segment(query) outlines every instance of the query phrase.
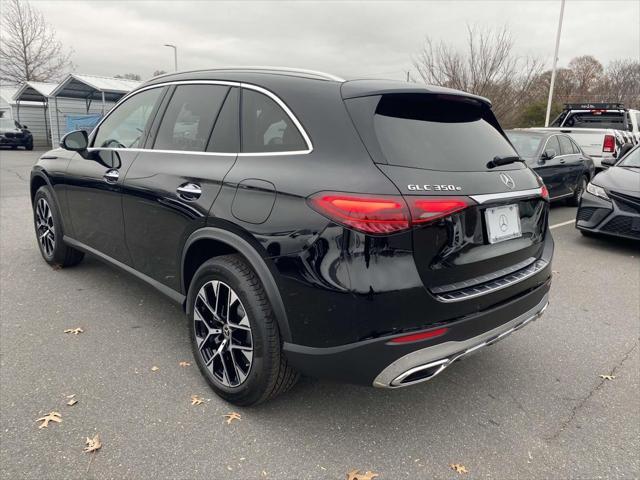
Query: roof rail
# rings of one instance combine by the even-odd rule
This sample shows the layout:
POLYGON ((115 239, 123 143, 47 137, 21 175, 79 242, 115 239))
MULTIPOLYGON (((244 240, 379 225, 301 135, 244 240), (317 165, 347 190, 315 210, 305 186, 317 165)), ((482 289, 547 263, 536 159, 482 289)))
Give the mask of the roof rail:
POLYGON ((287 67, 273 66, 233 66, 229 67, 212 68, 211 70, 217 71, 226 70, 246 70, 269 71, 277 71, 304 74, 330 80, 341 82, 346 80, 335 75, 319 71, 304 69, 287 67))

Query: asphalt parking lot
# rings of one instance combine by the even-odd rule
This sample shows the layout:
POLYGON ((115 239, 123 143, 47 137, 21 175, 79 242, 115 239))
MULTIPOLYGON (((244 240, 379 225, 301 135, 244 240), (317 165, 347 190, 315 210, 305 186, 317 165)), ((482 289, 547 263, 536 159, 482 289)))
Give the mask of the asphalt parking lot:
POLYGON ((78 267, 54 271, 41 259, 34 237, 28 191, 29 170, 41 152, 0 151, 0 468, 2 479, 128 478, 287 479, 343 479, 350 470, 377 472, 380 479, 519 478, 637 478, 640 474, 640 297, 640 248, 632 243, 583 237, 568 222, 574 218, 575 208, 553 206, 551 218, 556 246, 550 306, 543 318, 494 346, 450 368, 431 382, 391 392, 303 378, 291 392, 259 408, 239 409, 219 400, 208 388, 195 366, 179 366, 192 360, 186 322, 178 306, 137 280, 89 257, 78 267), (39 430, 36 419, 52 411, 60 411, 63 421, 39 430), (103 447, 95 454, 82 453, 85 440, 99 432, 103 447), (228 425, 222 414, 237 410, 243 418, 228 425), (469 473, 457 474, 449 464, 463 464, 469 473), (192 394, 204 398, 202 405, 191 405, 192 394), (67 407, 67 395, 74 394, 79 403, 67 407), (78 335, 62 333, 78 326, 85 331, 78 335))

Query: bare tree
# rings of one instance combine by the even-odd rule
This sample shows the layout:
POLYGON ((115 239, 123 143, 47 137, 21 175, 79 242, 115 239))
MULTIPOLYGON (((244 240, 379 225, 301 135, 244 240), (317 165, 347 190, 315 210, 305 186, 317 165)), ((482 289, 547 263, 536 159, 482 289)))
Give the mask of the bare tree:
POLYGON ((640 61, 628 59, 623 59, 610 62, 600 83, 597 89, 599 99, 603 101, 618 102, 623 102, 627 108, 640 108, 640 61))
POLYGON ((413 62, 414 67, 425 83, 458 89, 489 98, 493 103, 494 111, 500 120, 508 126, 518 117, 520 108, 533 98, 533 87, 540 73, 542 66, 541 62, 534 58, 518 56, 514 54, 514 43, 507 27, 494 31, 467 27, 467 47, 461 52, 443 42, 436 43, 428 37, 421 51, 413 62))
POLYGON ((56 38, 54 29, 46 23, 42 14, 31 6, 26 0, 2 0, 2 9, 0 21, 0 81, 11 83, 20 83, 26 81, 46 81, 57 80, 66 74, 72 67, 70 60, 71 52, 64 49, 61 43, 56 38))
POLYGON ((590 55, 585 55, 579 57, 573 58, 569 63, 568 67, 572 72, 574 84, 574 89, 572 95, 576 101, 590 101, 593 94, 603 74, 603 66, 596 58, 590 55))
POLYGON ((159 69, 154 71, 152 76, 155 77, 161 75, 163 75, 167 73, 166 71, 159 69))

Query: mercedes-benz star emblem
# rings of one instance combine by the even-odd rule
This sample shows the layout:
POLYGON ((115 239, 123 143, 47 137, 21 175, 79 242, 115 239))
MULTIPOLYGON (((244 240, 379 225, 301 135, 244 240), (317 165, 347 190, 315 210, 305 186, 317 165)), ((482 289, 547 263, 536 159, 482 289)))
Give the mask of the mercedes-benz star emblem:
POLYGON ((500 178, 503 183, 510 189, 514 189, 515 187, 515 183, 513 179, 510 175, 504 173, 500 173, 500 178))
POLYGON ((507 231, 508 227, 508 220, 505 214, 501 214, 499 218, 499 226, 501 231, 503 232, 507 231))

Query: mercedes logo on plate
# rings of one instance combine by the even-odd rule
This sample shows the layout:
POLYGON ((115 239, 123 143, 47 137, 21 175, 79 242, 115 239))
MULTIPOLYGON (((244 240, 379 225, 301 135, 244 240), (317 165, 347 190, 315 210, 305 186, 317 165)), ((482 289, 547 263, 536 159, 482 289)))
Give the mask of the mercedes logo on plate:
POLYGON ((501 172, 500 177, 501 181, 510 189, 514 189, 515 187, 515 183, 513 179, 510 175, 501 172))
POLYGON ((501 231, 503 232, 507 231, 508 227, 508 220, 505 214, 501 214, 499 218, 499 226, 501 231))

